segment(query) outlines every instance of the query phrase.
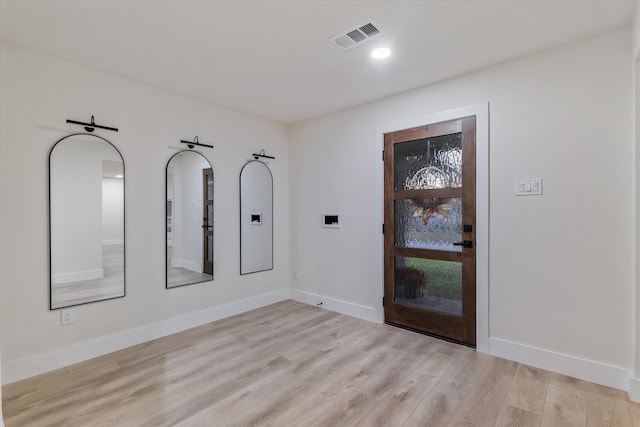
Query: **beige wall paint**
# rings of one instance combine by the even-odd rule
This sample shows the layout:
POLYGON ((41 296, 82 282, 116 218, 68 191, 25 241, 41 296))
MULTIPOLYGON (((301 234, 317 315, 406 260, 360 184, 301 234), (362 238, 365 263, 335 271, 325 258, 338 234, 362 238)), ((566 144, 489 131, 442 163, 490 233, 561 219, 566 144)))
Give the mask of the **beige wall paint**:
POLYGON ((373 307, 379 284, 374 273, 376 239, 380 239, 374 213, 379 208, 375 193, 376 161, 376 130, 384 123, 392 123, 462 106, 490 102, 490 277, 489 281, 490 336, 631 371, 632 367, 633 291, 633 239, 631 229, 633 159, 629 98, 632 76, 627 57, 631 46, 631 28, 626 28, 529 56, 401 95, 292 126, 290 149, 292 244, 293 289, 373 307), (513 193, 515 178, 543 177, 544 196, 516 198, 513 193), (336 210, 343 214, 343 226, 339 233, 326 233, 315 224, 322 211, 336 210))

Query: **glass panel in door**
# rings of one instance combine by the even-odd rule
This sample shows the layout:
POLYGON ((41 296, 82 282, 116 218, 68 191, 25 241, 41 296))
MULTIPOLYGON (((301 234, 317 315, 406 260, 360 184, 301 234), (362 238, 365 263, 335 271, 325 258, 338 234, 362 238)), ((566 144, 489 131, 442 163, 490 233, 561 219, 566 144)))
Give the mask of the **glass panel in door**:
POLYGON ((385 322, 475 345, 475 251, 473 246, 475 219, 475 117, 468 117, 385 134, 385 224, 393 225, 385 237, 385 322))
POLYGON ((461 198, 431 198, 429 199, 413 199, 395 200, 395 210, 394 214, 395 228, 395 246, 402 247, 441 250, 460 252, 462 247, 453 244, 462 239, 462 203, 461 198))
POLYGON ((460 317, 462 312, 462 264, 458 262, 396 256, 395 261, 394 283, 395 295, 395 302, 419 307, 460 317))
POLYGON ((405 190, 448 188, 462 186, 462 140, 461 133, 452 134, 396 144, 394 148, 394 190, 405 190))

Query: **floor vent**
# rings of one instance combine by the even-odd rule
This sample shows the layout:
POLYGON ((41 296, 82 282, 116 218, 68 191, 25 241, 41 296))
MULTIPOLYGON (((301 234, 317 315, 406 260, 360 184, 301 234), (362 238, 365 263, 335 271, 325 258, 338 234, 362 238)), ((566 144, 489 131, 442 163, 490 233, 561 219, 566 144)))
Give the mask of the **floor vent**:
POLYGON ((348 50, 365 41, 377 35, 381 34, 381 30, 372 21, 368 21, 330 38, 330 40, 343 50, 348 50))

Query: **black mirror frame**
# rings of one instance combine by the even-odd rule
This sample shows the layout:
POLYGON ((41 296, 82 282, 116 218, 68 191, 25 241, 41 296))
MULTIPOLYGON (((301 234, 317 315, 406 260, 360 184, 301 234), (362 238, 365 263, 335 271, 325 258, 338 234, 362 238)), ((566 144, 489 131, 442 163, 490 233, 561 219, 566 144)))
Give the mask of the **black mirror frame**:
MULTIPOLYGON (((207 280, 197 281, 174 286, 169 286, 168 269, 169 269, 168 260, 168 241, 167 230, 168 224, 166 210, 166 205, 168 198, 168 169, 171 162, 174 158, 182 153, 192 153, 200 155, 209 165, 213 171, 213 167, 208 158, 198 151, 190 150, 181 150, 171 155, 165 167, 165 185, 164 210, 163 208, 164 216, 164 225, 165 247, 164 255, 165 265, 165 289, 173 289, 196 284, 211 282, 214 278, 214 274, 211 274, 211 279, 207 280)), ((215 198, 215 190, 214 192, 214 200, 215 198)), ((214 230, 215 228, 215 220, 214 222, 214 230)))
POLYGON ((273 270, 274 266, 274 227, 273 214, 274 210, 273 205, 273 191, 274 187, 273 180, 273 175, 271 170, 265 162, 258 160, 250 160, 245 163, 241 169, 239 177, 239 205, 240 219, 239 224, 240 230, 239 234, 240 236, 240 252, 239 265, 240 275, 246 275, 273 270), (243 273, 242 266, 242 174, 246 166, 255 162, 260 163, 268 170, 271 180, 271 252, 271 266, 272 267, 243 273))
POLYGON ((55 142, 49 151, 48 158, 48 222, 49 270, 49 311, 64 309, 77 306, 126 297, 126 204, 126 170, 124 158, 116 146, 108 140, 98 135, 91 133, 85 133, 81 132, 67 135, 55 142), (123 174, 123 242, 123 294, 120 296, 104 298, 86 302, 59 307, 53 307, 53 294, 52 289, 53 285, 52 246, 52 227, 51 220, 52 216, 51 205, 51 156, 54 150, 60 143, 66 139, 75 136, 89 136, 97 138, 109 144, 118 154, 122 160, 123 174))

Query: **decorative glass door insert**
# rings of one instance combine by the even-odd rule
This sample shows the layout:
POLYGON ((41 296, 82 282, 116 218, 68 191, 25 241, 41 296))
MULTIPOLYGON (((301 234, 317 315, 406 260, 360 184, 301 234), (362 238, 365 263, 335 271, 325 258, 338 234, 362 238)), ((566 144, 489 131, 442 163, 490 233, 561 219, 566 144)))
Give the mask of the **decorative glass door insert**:
POLYGON ((469 344, 475 346, 475 251, 473 247, 475 220, 475 116, 385 134, 385 224, 392 224, 385 236, 385 321, 469 344))

